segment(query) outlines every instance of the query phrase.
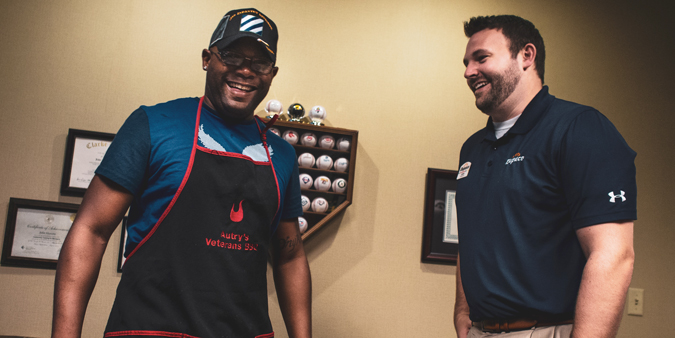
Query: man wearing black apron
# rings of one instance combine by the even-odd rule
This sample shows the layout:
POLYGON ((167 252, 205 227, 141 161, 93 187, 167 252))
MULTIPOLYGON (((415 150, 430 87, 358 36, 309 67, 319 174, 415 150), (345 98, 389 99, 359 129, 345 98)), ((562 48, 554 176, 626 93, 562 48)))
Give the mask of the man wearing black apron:
POLYGON ((180 99, 150 107, 141 107, 125 122, 90 185, 61 252, 56 278, 52 337, 80 337, 87 302, 94 287, 107 242, 130 204, 126 262, 104 337, 275 337, 268 315, 266 274, 268 254, 271 254, 275 283, 281 309, 290 337, 311 337, 311 279, 297 223, 301 213, 295 154, 292 147, 267 130, 275 119, 267 124, 254 117, 254 110, 264 98, 278 69, 275 65, 278 35, 275 23, 259 11, 251 8, 228 12, 218 25, 208 49, 202 51, 203 67, 207 72, 205 95, 201 98, 180 99))

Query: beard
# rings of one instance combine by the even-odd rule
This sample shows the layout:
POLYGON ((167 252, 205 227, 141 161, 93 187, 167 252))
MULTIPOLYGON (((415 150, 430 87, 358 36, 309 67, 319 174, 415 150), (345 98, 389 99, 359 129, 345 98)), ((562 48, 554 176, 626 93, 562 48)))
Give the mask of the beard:
POLYGON ((476 97, 476 107, 484 113, 488 115, 503 103, 515 90, 519 82, 520 78, 518 75, 518 66, 515 61, 511 66, 501 73, 497 73, 490 76, 485 76, 486 80, 490 83, 491 87, 490 91, 484 93, 480 97, 476 97))

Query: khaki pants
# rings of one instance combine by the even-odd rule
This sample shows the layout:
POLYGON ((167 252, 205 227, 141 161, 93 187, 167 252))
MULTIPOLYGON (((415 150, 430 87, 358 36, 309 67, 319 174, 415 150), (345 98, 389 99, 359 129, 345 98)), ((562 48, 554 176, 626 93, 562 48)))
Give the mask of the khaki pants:
POLYGON ((492 333, 484 332, 475 327, 472 327, 468 334, 467 338, 482 338, 486 337, 497 338, 569 338, 571 335, 573 324, 567 324, 565 325, 552 326, 544 327, 540 327, 506 333, 505 332, 499 333, 492 333))

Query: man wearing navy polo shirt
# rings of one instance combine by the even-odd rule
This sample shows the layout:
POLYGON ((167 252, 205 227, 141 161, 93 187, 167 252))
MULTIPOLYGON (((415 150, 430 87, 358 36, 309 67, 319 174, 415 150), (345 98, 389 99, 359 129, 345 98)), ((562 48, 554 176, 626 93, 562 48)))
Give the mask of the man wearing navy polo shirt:
POLYGON ((618 329, 633 268, 633 222, 636 218, 635 152, 631 150, 614 126, 594 108, 554 98, 543 84, 545 52, 543 40, 533 23, 515 16, 474 17, 463 26, 469 40, 464 58, 466 69, 464 76, 475 97, 478 109, 489 116, 487 126, 470 137, 461 149, 456 198, 460 243, 457 271, 457 290, 454 319, 458 337, 486 337, 494 334, 503 337, 614 337, 618 329))

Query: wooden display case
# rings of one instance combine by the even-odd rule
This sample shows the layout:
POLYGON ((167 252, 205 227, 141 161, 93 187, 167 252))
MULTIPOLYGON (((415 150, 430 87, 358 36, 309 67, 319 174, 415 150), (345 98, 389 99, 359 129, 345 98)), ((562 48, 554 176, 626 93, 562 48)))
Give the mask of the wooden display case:
POLYGON ((344 172, 336 171, 333 166, 329 169, 318 169, 316 165, 311 168, 299 167, 300 174, 309 174, 313 180, 320 176, 326 176, 333 182, 341 177, 347 181, 346 191, 341 193, 334 192, 332 188, 328 191, 322 191, 316 190, 313 185, 311 189, 301 189, 301 194, 308 197, 311 203, 316 197, 323 197, 328 201, 329 207, 326 212, 316 212, 311 209, 305 211, 303 216, 308 223, 308 228, 301 238, 305 240, 324 226, 339 213, 345 210, 352 202, 356 162, 356 153, 358 142, 358 131, 331 127, 284 121, 277 121, 273 127, 279 131, 280 135, 289 130, 295 130, 299 136, 297 144, 292 144, 298 157, 304 153, 311 153, 316 160, 322 155, 329 155, 334 162, 340 158, 348 159, 348 169, 344 172), (301 137, 306 133, 312 133, 318 138, 316 146, 306 146, 301 144, 301 137), (326 135, 333 136, 336 144, 330 149, 320 147, 319 142, 326 135), (337 150, 337 142, 341 137, 349 140, 350 144, 348 150, 337 150))

